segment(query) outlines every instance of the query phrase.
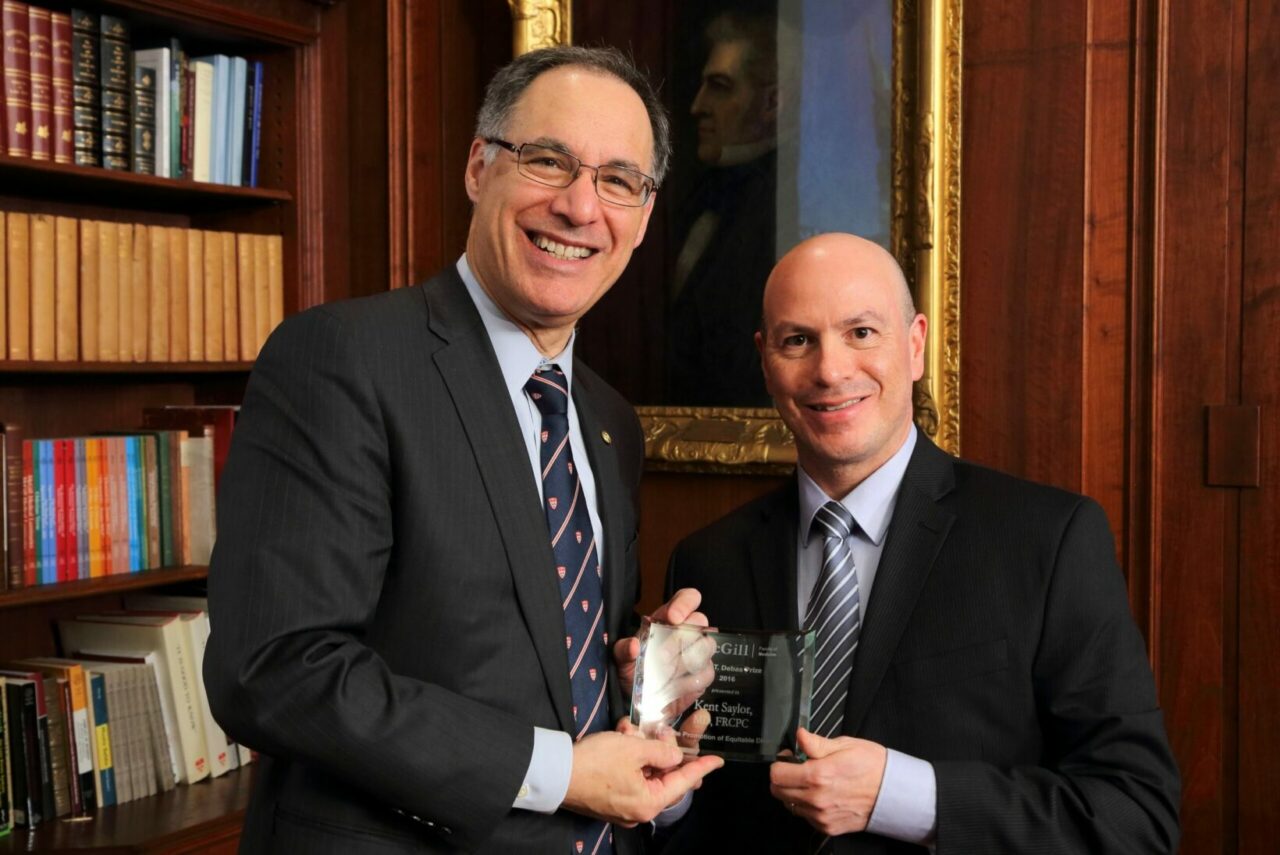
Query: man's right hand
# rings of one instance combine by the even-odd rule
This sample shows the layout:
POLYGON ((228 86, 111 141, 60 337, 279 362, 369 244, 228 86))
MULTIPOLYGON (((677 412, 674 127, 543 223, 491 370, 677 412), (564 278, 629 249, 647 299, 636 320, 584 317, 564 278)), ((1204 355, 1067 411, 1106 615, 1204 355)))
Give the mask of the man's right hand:
POLYGON ((711 756, 698 757, 687 762, 681 750, 671 743, 606 731, 587 736, 574 745, 573 764, 569 786, 562 806, 568 810, 626 827, 650 821, 667 806, 676 802, 699 783, 704 776, 723 765, 723 758, 711 756))

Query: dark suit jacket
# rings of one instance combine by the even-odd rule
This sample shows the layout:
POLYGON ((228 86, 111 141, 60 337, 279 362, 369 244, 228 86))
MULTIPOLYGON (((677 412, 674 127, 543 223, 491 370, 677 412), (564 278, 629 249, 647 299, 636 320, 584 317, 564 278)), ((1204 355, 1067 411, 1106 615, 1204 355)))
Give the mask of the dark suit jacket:
MULTIPOLYGON (((921 435, 905 473, 864 620, 851 679, 844 731, 932 762, 937 778, 937 853, 1167 852, 1176 848, 1179 777, 1167 741, 1142 637, 1133 622, 1104 512, 1087 498, 1018 479, 950 457, 921 435)), ((712 623, 728 628, 796 628, 797 486, 792 482, 693 535, 678 546, 671 560, 668 588, 697 587, 712 623)), ((769 795, 767 765, 732 764, 707 779, 668 851, 812 851, 810 829, 769 795)), ((923 851, 873 834, 838 837, 834 852, 878 853, 923 851)))
MULTIPOLYGON (((406 851, 567 852, 571 844, 571 817, 511 810, 533 749, 533 727, 573 729, 561 606, 546 524, 526 449, 489 339, 460 279, 452 268, 422 286, 319 307, 284 321, 260 354, 247 389, 219 496, 219 534, 209 579, 212 628, 204 671, 215 716, 234 738, 265 754, 246 822, 242 850, 317 853, 406 851)), ((644 452, 634 410, 585 366, 575 362, 572 389, 596 484, 604 534, 606 613, 612 638, 627 633, 637 592, 635 495, 644 452)), ((618 833, 619 851, 632 850, 630 836, 618 833)), ((613 713, 622 715, 621 698, 614 688, 613 713)))

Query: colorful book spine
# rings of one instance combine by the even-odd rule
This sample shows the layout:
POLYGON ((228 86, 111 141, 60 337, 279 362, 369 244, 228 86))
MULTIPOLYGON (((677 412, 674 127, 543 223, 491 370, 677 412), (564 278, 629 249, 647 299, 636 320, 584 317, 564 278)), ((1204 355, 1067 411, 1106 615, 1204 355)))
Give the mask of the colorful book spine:
POLYGON ((68 485, 66 459, 66 443, 64 439, 49 440, 52 447, 54 480, 55 560, 57 582, 69 581, 69 563, 70 553, 68 532, 69 526, 67 507, 68 485))
POLYGON ((30 157, 32 152, 31 84, 29 38, 29 13, 27 4, 16 0, 3 0, 0 12, 3 28, 3 78, 4 126, 3 143, 9 156, 30 157))
POLYGON ((126 458, 126 501, 128 525, 128 572, 137 572, 145 569, 144 548, 142 539, 144 504, 139 445, 132 436, 124 439, 126 458))
POLYGON ((100 456, 100 441, 95 438, 84 439, 87 480, 87 502, 89 561, 89 577, 96 578, 105 575, 103 558, 102 521, 102 490, 100 456))
POLYGON ((73 442, 73 453, 75 464, 76 539, 78 546, 78 579, 89 579, 91 574, 89 528, 87 442, 86 438, 76 438, 73 442))
POLYGON ((39 584, 37 549, 37 539, 35 535, 36 495, 36 450, 34 441, 25 439, 22 443, 22 457, 23 473, 22 477, 23 503, 24 587, 39 584))
POLYGON ((41 584, 57 583, 57 531, 55 455, 53 440, 40 440, 41 476, 41 512, 44 520, 43 533, 43 566, 41 584))
POLYGON ((99 20, 97 14, 80 9, 71 9, 72 37, 72 101, 74 164, 84 166, 101 166, 101 84, 100 43, 99 20))
POLYGON ((93 739, 93 760, 97 797, 99 807, 109 807, 117 804, 117 793, 114 764, 111 748, 110 735, 110 714, 107 702, 105 679, 101 673, 86 671, 93 739))

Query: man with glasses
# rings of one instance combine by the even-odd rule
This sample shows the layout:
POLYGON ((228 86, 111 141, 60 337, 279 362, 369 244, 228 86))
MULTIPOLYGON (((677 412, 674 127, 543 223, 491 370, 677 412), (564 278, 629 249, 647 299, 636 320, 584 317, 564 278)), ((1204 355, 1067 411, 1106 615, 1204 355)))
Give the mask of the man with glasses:
MULTIPOLYGON (((265 755, 246 820, 241 851, 625 853, 638 851, 636 826, 678 800, 721 761, 706 757, 682 765, 678 748, 613 731, 625 708, 613 651, 627 661, 637 588, 635 500, 644 447, 631 406, 573 356, 575 324, 617 279, 643 237, 669 154, 667 120, 649 82, 615 49, 559 48, 522 56, 499 72, 486 91, 464 177, 473 208, 465 255, 425 285, 310 310, 286 321, 266 343, 250 379, 220 495, 219 539, 209 575, 213 631, 204 668, 214 714, 232 735, 265 755)), ((705 621, 690 590, 658 610, 667 619, 705 621)))

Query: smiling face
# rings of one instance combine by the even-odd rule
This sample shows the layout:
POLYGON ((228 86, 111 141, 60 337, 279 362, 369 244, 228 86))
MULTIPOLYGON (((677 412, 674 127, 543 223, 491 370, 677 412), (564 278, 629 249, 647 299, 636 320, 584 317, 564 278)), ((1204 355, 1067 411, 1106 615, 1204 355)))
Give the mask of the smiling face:
MULTIPOLYGON (((524 329, 542 353, 553 356, 561 352, 579 318, 588 311, 618 278, 643 237, 653 205, 653 194, 644 207, 622 207, 602 201, 595 192, 592 170, 584 168, 569 188, 548 187, 518 173, 516 155, 502 149, 486 164, 486 142, 474 140, 466 171, 466 186, 474 208, 467 244, 468 262, 486 292, 515 323, 524 329)), ((627 84, 613 77, 578 66, 560 66, 539 76, 528 86, 512 112, 504 137, 517 145, 531 142, 566 150, 591 165, 615 164, 653 175, 653 133, 642 100, 627 84)))
POLYGON ((783 419, 795 435, 799 461, 808 475, 833 498, 841 498, 887 461, 908 437, 913 412, 912 383, 922 376, 926 321, 923 315, 906 316, 909 297, 892 257, 877 245, 849 235, 822 235, 800 244, 779 262, 765 288, 763 333, 756 334, 766 385, 783 419))

